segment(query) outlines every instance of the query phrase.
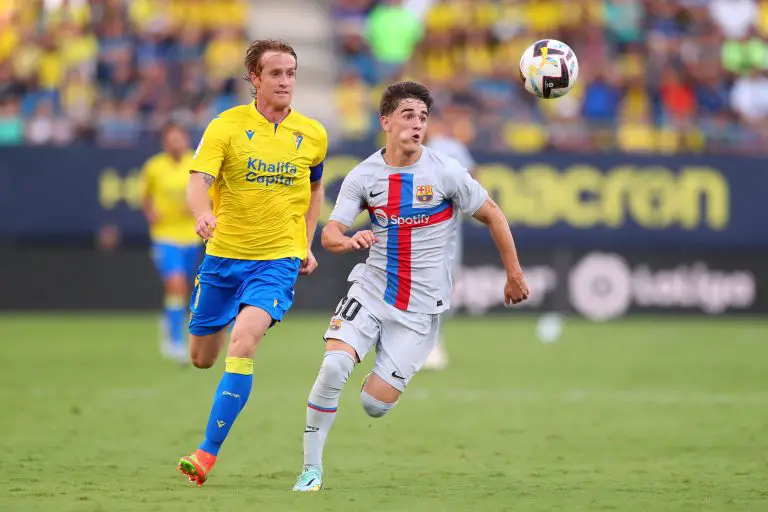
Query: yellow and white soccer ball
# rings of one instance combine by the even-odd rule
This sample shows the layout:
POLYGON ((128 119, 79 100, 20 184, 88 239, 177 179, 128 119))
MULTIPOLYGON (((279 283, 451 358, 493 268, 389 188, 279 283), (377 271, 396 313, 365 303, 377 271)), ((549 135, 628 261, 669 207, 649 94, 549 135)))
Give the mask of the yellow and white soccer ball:
POLYGON ((571 48, 565 43, 552 39, 545 39, 536 42, 529 46, 523 54, 520 60, 520 76, 526 90, 540 98, 551 99, 562 97, 569 92, 578 79, 579 69, 577 57, 571 48))

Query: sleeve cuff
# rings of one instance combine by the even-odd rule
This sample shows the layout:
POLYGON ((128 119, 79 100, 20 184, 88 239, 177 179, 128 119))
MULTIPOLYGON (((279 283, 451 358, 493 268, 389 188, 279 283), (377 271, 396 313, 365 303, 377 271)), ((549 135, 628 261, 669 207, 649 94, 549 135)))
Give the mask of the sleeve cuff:
POLYGON ((354 223, 355 219, 354 218, 350 220, 337 215, 332 215, 329 217, 329 221, 334 221, 339 223, 348 227, 351 227, 354 223))
POLYGON ((199 173, 208 175, 214 178, 214 179, 217 177, 215 173, 211 171, 207 171, 196 169, 190 169, 189 171, 190 175, 192 173, 199 173))
POLYGON ((473 205, 468 209, 464 211, 464 214, 468 216, 473 216, 485 203, 489 196, 489 195, 486 190, 486 192, 481 201, 479 201, 477 205, 473 205))

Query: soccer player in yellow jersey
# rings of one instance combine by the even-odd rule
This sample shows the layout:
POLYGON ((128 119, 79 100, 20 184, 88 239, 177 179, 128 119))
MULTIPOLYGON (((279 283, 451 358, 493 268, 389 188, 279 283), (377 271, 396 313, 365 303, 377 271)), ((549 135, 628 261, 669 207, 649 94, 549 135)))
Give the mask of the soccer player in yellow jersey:
POLYGON ((193 454, 180 459, 178 469, 200 486, 206 481, 222 444, 251 393, 254 350, 269 327, 280 321, 292 304, 295 281, 298 275, 311 273, 317 265, 310 249, 323 199, 322 174, 327 148, 327 133, 321 124, 291 109, 297 66, 296 53, 287 43, 260 39, 249 46, 245 59, 248 78, 255 89, 255 102, 227 110, 212 120, 203 135, 193 159, 187 199, 197 220, 197 233, 207 241, 206 255, 200 267, 191 299, 190 349, 193 365, 207 369, 214 364, 225 342, 226 327, 234 321, 225 363, 225 372, 216 391, 203 442, 193 454), (209 200, 208 190, 213 187, 213 206, 209 200))
POLYGON ((161 339, 161 351, 164 356, 180 362, 189 362, 189 357, 186 342, 186 312, 191 284, 202 256, 202 244, 195 231, 196 220, 186 204, 186 192, 192 160, 188 134, 180 125, 168 124, 162 131, 163 152, 149 159, 142 170, 143 210, 150 229, 153 259, 164 283, 164 304, 163 335, 161 339))

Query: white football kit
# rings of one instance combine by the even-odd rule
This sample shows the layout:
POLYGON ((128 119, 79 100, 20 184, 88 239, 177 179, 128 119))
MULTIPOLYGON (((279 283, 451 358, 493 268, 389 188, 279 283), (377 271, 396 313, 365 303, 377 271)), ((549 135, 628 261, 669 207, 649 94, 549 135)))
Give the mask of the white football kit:
POLYGON ((376 346, 377 354, 374 372, 394 387, 402 391, 415 373, 421 368, 434 345, 438 334, 439 314, 450 307, 451 283, 451 262, 455 253, 455 230, 459 211, 472 216, 484 203, 488 194, 457 161, 424 146, 421 157, 411 166, 395 168, 387 165, 380 150, 355 167, 344 180, 330 219, 350 227, 359 213, 366 209, 371 219, 371 229, 379 241, 370 248, 366 262, 355 266, 347 279, 353 283, 334 313, 324 339, 338 339, 352 346, 361 360, 376 346))

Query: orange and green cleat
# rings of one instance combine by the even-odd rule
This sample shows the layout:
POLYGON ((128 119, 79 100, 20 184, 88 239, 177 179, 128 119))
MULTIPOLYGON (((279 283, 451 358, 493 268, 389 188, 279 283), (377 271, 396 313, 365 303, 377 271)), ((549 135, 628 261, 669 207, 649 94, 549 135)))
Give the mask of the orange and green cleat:
POLYGON ((191 482, 195 483, 200 487, 206 482, 208 474, 212 468, 216 461, 217 457, 198 448, 192 455, 182 457, 179 461, 177 469, 187 476, 191 482))

